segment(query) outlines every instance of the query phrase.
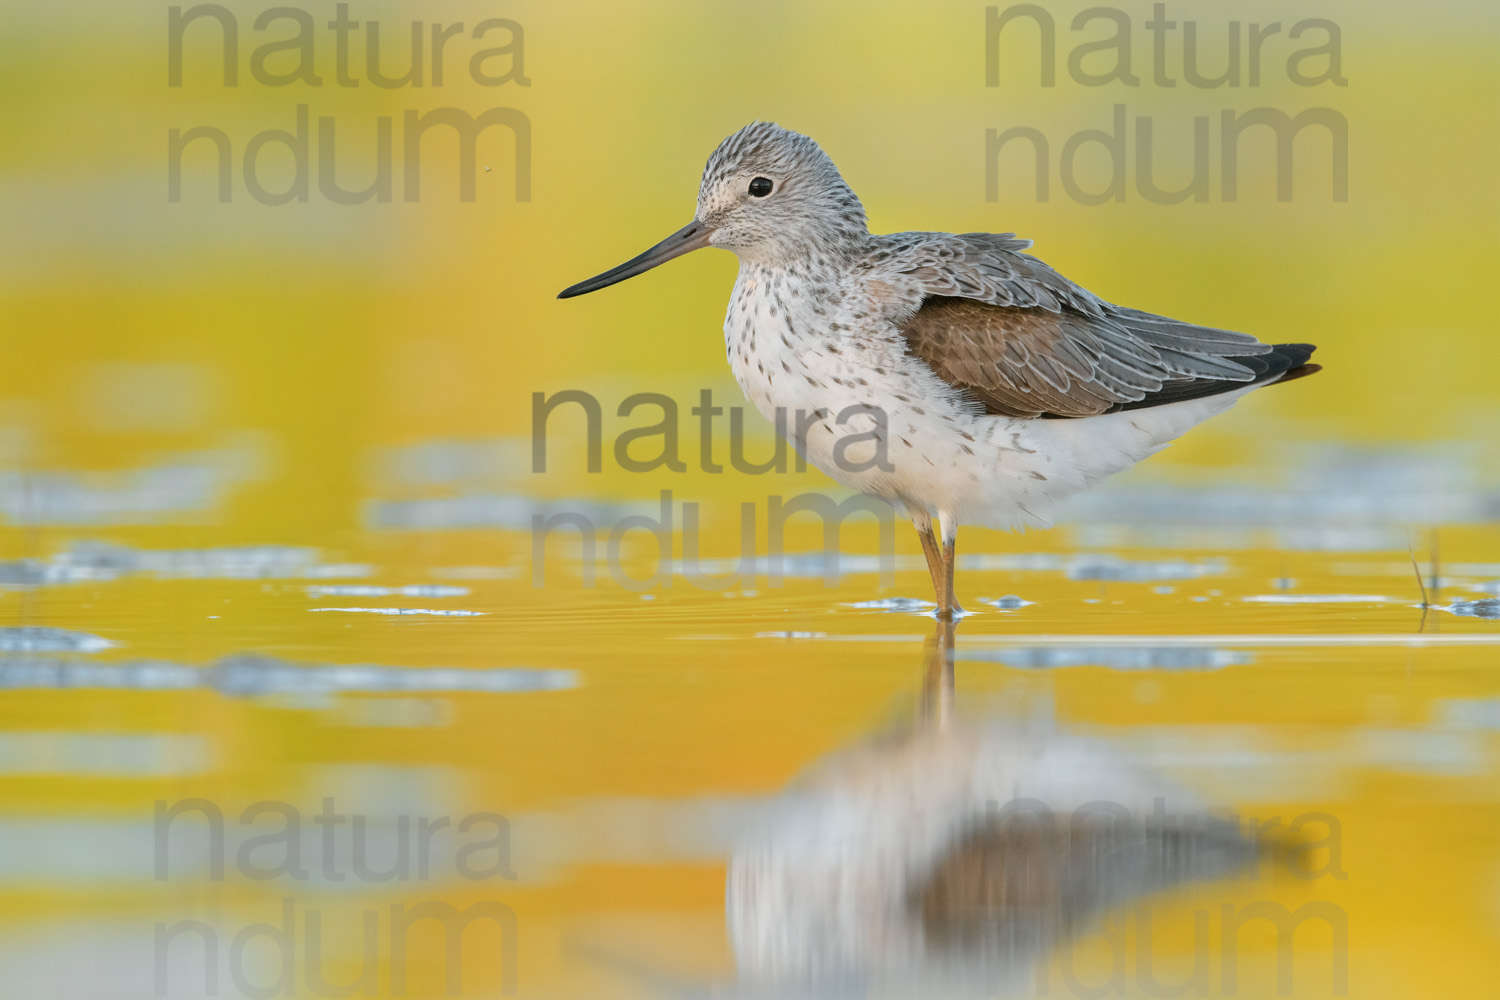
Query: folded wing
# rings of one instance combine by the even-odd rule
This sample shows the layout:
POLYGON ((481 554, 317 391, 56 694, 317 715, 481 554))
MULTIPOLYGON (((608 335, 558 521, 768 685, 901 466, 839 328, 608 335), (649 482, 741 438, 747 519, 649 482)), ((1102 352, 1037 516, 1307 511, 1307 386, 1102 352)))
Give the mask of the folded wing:
POLYGON ((925 294, 913 312, 898 319, 910 353, 924 360, 940 378, 971 396, 993 414, 1022 417, 1081 417, 1169 403, 1224 392, 1250 384, 1309 374, 1318 367, 1306 364, 1312 345, 1268 345, 1242 333, 1198 326, 1106 303, 1022 251, 1030 244, 1009 234, 912 234, 892 248, 885 264, 917 279, 925 294))

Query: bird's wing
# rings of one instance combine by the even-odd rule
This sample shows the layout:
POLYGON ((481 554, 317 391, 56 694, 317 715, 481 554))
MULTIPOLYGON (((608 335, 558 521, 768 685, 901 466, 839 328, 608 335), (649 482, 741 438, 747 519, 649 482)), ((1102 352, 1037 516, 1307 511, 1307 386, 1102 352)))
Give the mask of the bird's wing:
POLYGON ((1107 303, 1023 252, 1031 244, 1010 234, 901 234, 869 257, 869 268, 914 279, 920 294, 896 320, 911 353, 925 361, 940 378, 983 403, 989 413, 1023 417, 1082 417, 1208 395, 1288 372, 1305 363, 1312 350, 1306 345, 1267 345, 1246 334, 1193 325, 1107 303))

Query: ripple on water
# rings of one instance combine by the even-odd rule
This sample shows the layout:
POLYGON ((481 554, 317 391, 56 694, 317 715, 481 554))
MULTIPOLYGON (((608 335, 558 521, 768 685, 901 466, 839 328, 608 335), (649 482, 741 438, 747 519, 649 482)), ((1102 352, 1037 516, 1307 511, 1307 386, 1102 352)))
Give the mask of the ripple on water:
POLYGON ((995 650, 961 650, 956 658, 965 661, 994 662, 1021 669, 1049 669, 1085 666, 1096 666, 1125 671, 1148 670, 1185 671, 1219 670, 1225 667, 1250 663, 1254 658, 1247 652, 1209 647, 1187 646, 1109 646, 1089 644, 1024 647, 995 650))
POLYGON ((316 585, 305 588, 309 596, 340 596, 373 597, 394 596, 435 598, 468 596, 471 592, 470 588, 461 586, 421 584, 395 587, 350 584, 346 585, 316 585))
POLYGON ((909 597, 891 597, 885 598, 855 602, 848 602, 843 606, 864 610, 876 610, 891 613, 924 613, 932 611, 936 606, 933 602, 909 597))
POLYGON ((1006 595, 996 599, 990 599, 980 598, 980 603, 988 605, 1005 611, 1016 610, 1036 604, 1037 602, 1026 600, 1014 595, 1006 595))
POLYGON ((1224 574, 1228 567, 1226 560, 1214 559, 1198 562, 1172 558, 1160 559, 1131 560, 1105 553, 1081 553, 1070 555, 1043 553, 973 553, 959 556, 959 569, 1017 571, 1062 571, 1070 580, 1113 582, 1154 582, 1196 579, 1224 574))
POLYGON ((1084 554, 1069 560, 1065 567, 1066 576, 1071 580, 1117 582, 1148 582, 1193 579, 1222 574, 1227 570, 1224 560, 1212 560, 1205 562, 1193 562, 1177 559, 1147 560, 1128 560, 1114 556, 1084 554))
POLYGON ((0 627, 0 652, 97 652, 113 647, 116 643, 93 634, 53 627, 30 626, 0 627))
POLYGON ((370 575, 372 568, 365 564, 330 564, 321 562, 318 548, 277 545, 234 546, 196 549, 139 549, 106 542, 86 541, 74 543, 45 560, 27 559, 0 561, 0 585, 27 587, 111 581, 139 574, 164 579, 237 579, 356 578, 370 575))
POLYGON ((303 664, 255 654, 239 654, 220 659, 205 667, 162 660, 134 660, 116 663, 84 663, 59 657, 31 656, 0 658, 0 689, 50 689, 177 690, 204 688, 226 695, 244 697, 276 694, 325 695, 342 693, 429 692, 505 693, 573 689, 579 685, 575 671, 511 667, 477 669, 359 664, 303 664))
POLYGON ((1279 604, 1365 603, 1394 603, 1403 599, 1380 595, 1338 594, 1271 594, 1269 595, 1247 595, 1241 598, 1244 602, 1279 604))
POLYGON ((1476 618, 1500 620, 1500 598, 1486 598, 1470 601, 1456 601, 1452 605, 1440 608, 1456 615, 1476 618))

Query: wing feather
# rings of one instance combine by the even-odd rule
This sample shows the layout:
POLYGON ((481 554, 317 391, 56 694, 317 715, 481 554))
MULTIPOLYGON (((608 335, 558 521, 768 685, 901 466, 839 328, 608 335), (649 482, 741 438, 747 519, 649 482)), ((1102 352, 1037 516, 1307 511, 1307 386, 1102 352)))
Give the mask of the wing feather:
POLYGON ((1024 252, 1031 244, 1010 234, 942 234, 899 234, 890 250, 871 255, 871 267, 899 273, 916 282, 920 292, 914 308, 897 319, 910 352, 925 361, 940 378, 981 401, 991 413, 1027 417, 1080 417, 1211 394, 1288 373, 1307 362, 1309 345, 1269 345, 1243 333, 1195 325, 1105 302, 1024 252))

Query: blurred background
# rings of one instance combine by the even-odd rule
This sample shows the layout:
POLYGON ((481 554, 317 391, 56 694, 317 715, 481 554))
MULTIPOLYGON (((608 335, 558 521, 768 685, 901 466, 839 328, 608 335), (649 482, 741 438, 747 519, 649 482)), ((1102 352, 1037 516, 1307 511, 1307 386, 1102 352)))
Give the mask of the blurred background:
MULTIPOLYGON (((29 997, 337 995, 657 996, 956 988, 1088 997, 1118 973, 1122 991, 1382 997, 1469 993, 1494 980, 1500 907, 1500 481, 1497 311, 1500 11, 1476 0, 1425 7, 1375 2, 987 6, 982 3, 318 3, 288 9, 235 1, 205 5, 4 3, 0 52, 0 687, 0 994, 29 997), (953 689, 934 688, 928 576, 910 529, 861 514, 843 526, 836 561, 815 518, 789 524, 780 583, 766 573, 770 498, 843 493, 817 472, 749 474, 730 465, 731 408, 745 405, 724 364, 720 326, 736 267, 729 253, 698 253, 607 292, 559 303, 556 291, 633 255, 689 221, 704 160, 722 138, 758 117, 813 135, 863 199, 873 230, 1017 231, 1039 257, 1110 301, 1274 340, 1316 342, 1323 374, 1253 396, 1076 504, 1049 533, 964 532, 959 587, 977 614, 957 630, 953 689), (903 832, 918 813, 960 845, 999 787, 1077 801, 1071 774, 1139 819, 1168 786, 1189 815, 1319 819, 1314 877, 1247 877, 1269 836, 1210 844, 1224 864, 1088 866, 1035 862, 1049 903, 999 894, 979 908, 988 931, 945 953, 924 894, 943 865, 903 832), (635 392, 671 397, 684 470, 630 471, 616 448, 660 411, 619 412, 635 392), (790 897, 819 884, 859 885, 915 921, 866 926, 790 897), (590 472, 583 409, 561 405, 539 434, 534 396, 570 390, 599 401, 603 460, 590 472), (881 775, 963 775, 948 799, 876 798, 881 775), (1327 917, 1283 938, 1272 920, 1228 935, 1229 915, 1261 903, 1327 917), (660 518, 668 490, 673 552, 642 530, 607 541, 627 516, 660 518), (705 440, 692 409, 705 391, 726 410, 705 440), (1047 934, 996 945, 999 914, 1047 934), (760 872, 770 889, 725 896, 736 870, 760 872)), ((743 457, 764 462, 776 446, 769 426, 746 408, 743 457)), ((1135 847, 1158 860, 1189 843, 1145 836, 1135 847)))

